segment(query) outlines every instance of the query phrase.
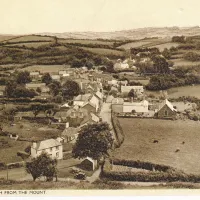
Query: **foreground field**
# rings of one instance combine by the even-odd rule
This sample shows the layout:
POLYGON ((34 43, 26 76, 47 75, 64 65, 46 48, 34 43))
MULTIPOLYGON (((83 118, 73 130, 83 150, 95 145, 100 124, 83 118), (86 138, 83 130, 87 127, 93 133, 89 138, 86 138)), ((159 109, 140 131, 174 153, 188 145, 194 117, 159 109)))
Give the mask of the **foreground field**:
POLYGON ((146 119, 131 119, 119 118, 120 123, 125 134, 125 138, 124 142, 120 148, 115 150, 114 155, 116 158, 123 159, 137 160, 153 162, 154 163, 168 165, 184 171, 184 172, 189 173, 199 174, 200 170, 200 166, 199 155, 200 148, 199 144, 200 138, 199 132, 200 128, 200 123, 192 121, 170 121, 166 120, 146 119), (158 143, 153 143, 154 140, 158 140, 158 143), (181 151, 176 152, 178 148, 181 151))

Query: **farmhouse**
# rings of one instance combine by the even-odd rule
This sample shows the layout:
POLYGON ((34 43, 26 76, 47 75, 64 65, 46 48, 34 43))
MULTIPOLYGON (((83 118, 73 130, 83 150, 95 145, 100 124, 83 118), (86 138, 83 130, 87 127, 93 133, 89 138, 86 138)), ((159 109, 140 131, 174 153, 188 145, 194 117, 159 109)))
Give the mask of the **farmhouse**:
POLYGON ((90 94, 85 94, 83 95, 79 95, 75 97, 73 103, 74 105, 83 106, 83 105, 85 102, 89 102, 90 98, 91 100, 92 95, 90 94))
POLYGON ((143 95, 144 91, 144 90, 143 86, 123 86, 122 84, 121 88, 121 92, 124 93, 128 93, 133 89, 135 94, 138 96, 139 96, 143 95))
POLYGON ((149 105, 148 101, 144 100, 140 102, 124 102, 123 105, 123 112, 126 113, 136 112, 137 113, 147 113, 149 111, 148 108, 148 103, 149 105))
POLYGON ((95 106, 96 110, 96 112, 97 112, 100 106, 100 102, 99 98, 95 95, 93 95, 89 102, 95 106))
POLYGON ((50 139, 46 140, 38 142, 33 142, 32 146, 31 147, 31 157, 35 157, 39 156, 42 152, 45 152, 51 156, 51 158, 62 159, 63 157, 63 147, 61 143, 55 139, 50 139))
POLYGON ((88 110, 88 112, 96 113, 96 106, 90 102, 85 102, 82 107, 83 108, 87 110, 88 110))
POLYGON ((162 118, 171 119, 175 119, 176 117, 177 110, 176 110, 170 102, 166 99, 159 105, 158 111, 157 109, 155 116, 158 118, 164 119, 162 118))

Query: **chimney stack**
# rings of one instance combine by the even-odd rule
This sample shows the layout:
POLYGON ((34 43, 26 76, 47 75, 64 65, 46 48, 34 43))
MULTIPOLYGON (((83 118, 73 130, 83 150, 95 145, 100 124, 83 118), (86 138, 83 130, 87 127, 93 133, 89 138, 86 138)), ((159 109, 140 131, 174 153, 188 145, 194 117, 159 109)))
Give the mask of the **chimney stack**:
POLYGON ((35 142, 33 142, 32 147, 35 149, 37 145, 37 143, 35 142))
POLYGON ((69 128, 69 122, 66 122, 66 128, 65 126, 66 129, 69 128))

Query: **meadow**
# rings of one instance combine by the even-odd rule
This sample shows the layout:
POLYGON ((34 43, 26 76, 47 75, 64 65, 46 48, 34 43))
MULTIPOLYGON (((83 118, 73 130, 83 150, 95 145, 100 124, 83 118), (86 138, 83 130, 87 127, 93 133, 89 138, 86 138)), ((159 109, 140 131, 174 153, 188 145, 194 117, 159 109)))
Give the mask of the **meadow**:
POLYGON ((119 159, 136 160, 151 162, 157 164, 162 164, 166 165, 182 170, 187 173, 199 174, 200 168, 199 154, 200 148, 199 143, 200 137, 199 133, 200 127, 200 123, 192 121, 176 121, 153 119, 129 118, 119 118, 119 120, 125 135, 125 139, 123 144, 119 148, 114 151, 114 157, 119 159), (158 140, 158 144, 153 142, 154 140, 158 140), (178 148, 181 151, 176 152, 178 148))

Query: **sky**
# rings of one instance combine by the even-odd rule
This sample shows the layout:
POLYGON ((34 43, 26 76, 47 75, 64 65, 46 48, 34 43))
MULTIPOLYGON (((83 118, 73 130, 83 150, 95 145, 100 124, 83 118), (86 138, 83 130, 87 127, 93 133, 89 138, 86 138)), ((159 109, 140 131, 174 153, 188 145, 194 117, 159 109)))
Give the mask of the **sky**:
POLYGON ((93 31, 100 32, 124 30, 147 27, 161 27, 182 26, 180 27, 196 26, 200 25, 200 14, 199 10, 200 4, 200 0, 0 0, 0 34, 24 34, 50 32, 56 33, 69 32, 76 32, 93 31))

